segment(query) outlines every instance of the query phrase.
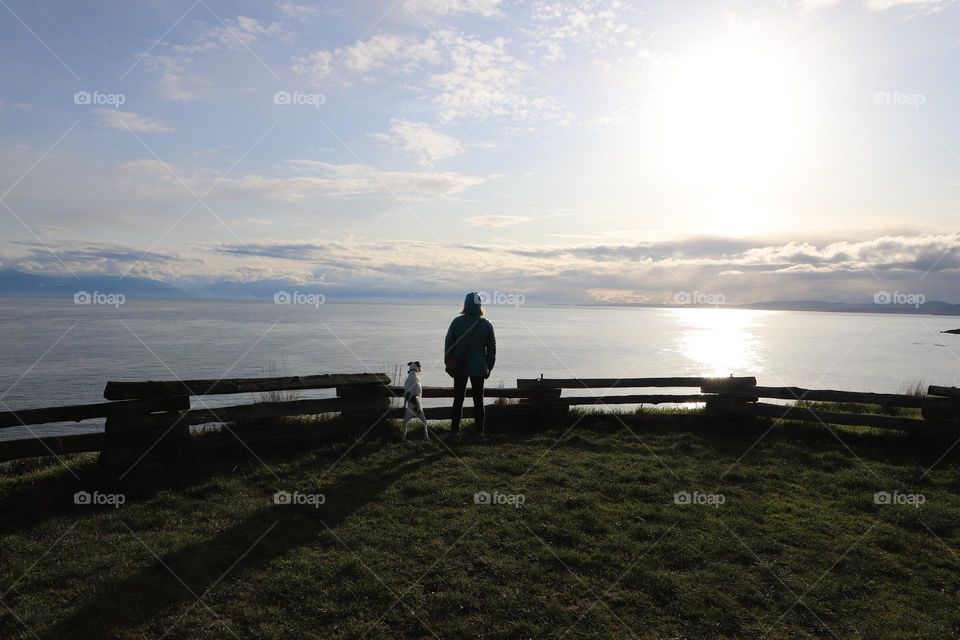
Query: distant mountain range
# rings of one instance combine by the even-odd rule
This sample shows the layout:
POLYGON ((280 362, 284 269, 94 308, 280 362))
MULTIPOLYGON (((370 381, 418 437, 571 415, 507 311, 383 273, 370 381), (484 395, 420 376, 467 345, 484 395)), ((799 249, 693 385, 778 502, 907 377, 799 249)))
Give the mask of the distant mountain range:
MULTIPOLYGON (((160 299, 177 299, 270 300, 277 291, 299 291, 303 293, 324 293, 324 287, 305 287, 299 284, 280 280, 265 280, 250 282, 220 281, 195 285, 175 286, 154 280, 130 276, 125 277, 105 275, 55 276, 25 273, 17 270, 0 270, 0 297, 70 298, 78 292, 122 293, 129 298, 160 299)), ((920 314, 927 315, 960 315, 960 305, 935 300, 927 301, 918 307, 913 305, 833 302, 804 300, 800 301, 774 301, 720 305, 724 308, 828 312, 920 314)), ((643 303, 599 303, 588 306, 642 307, 659 308, 672 307, 681 308, 714 308, 714 305, 680 304, 671 305, 643 303)), ((362 291, 347 294, 342 293, 337 297, 361 300, 366 296, 362 291)), ((378 291, 365 297, 386 298, 388 291, 378 291)))
POLYGON ((927 301, 920 305, 831 302, 811 300, 802 300, 798 301, 771 301, 737 304, 710 305, 706 304, 664 304, 642 303, 600 303, 589 306, 664 308, 694 308, 709 309, 713 308, 796 311, 853 313, 878 313, 936 315, 960 315, 960 305, 935 300, 927 301))
POLYGON ((131 277, 86 275, 77 277, 67 276, 55 276, 32 274, 9 269, 0 271, 0 296, 7 297, 71 297, 79 291, 121 293, 129 296, 134 295, 146 297, 164 298, 191 297, 188 293, 176 287, 150 279, 131 277))

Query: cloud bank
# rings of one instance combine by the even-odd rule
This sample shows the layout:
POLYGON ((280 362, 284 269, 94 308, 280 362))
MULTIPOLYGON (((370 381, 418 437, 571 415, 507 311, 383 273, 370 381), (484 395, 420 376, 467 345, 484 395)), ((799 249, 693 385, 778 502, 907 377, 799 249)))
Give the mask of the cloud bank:
POLYGON ((188 252, 146 252, 145 248, 103 243, 14 242, 15 251, 0 258, 2 267, 43 274, 131 274, 172 284, 228 282, 251 285, 261 281, 280 281, 322 289, 335 299, 338 294, 353 296, 386 291, 427 298, 472 287, 522 292, 532 301, 580 303, 597 302, 669 302, 678 290, 720 294, 730 303, 782 300, 869 301, 877 290, 921 293, 927 298, 960 303, 960 290, 956 285, 960 262, 960 234, 884 236, 860 241, 770 244, 713 237, 683 237, 672 240, 633 245, 536 246, 415 242, 350 243, 325 241, 281 242, 269 241, 198 244, 188 252))

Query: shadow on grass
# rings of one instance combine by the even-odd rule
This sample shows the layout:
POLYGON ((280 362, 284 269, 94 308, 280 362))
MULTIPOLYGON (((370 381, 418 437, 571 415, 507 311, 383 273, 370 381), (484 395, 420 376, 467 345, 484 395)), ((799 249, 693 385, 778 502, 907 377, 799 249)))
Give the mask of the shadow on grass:
MULTIPOLYGON (((376 499, 396 481, 420 467, 431 464, 447 454, 443 451, 431 451, 400 463, 392 462, 371 469, 361 477, 349 476, 333 484, 316 488, 328 497, 322 508, 272 504, 272 495, 263 495, 265 507, 208 540, 164 553, 130 577, 98 587, 88 602, 42 634, 44 638, 57 639, 69 637, 112 637, 113 633, 159 618, 185 616, 192 608, 204 606, 196 601, 221 580, 232 583, 257 570, 273 560, 326 537, 328 529, 334 530, 348 517, 376 499)), ((172 637, 180 637, 174 628, 172 637)))
MULTIPOLYGON (((103 471, 96 454, 88 453, 62 456, 57 460, 49 458, 16 461, 12 469, 6 472, 6 486, 0 496, 0 534, 34 528, 49 520, 66 516, 82 518, 113 508, 108 506, 99 509, 87 505, 79 506, 74 503, 74 494, 79 491, 121 492, 130 500, 145 500, 166 489, 181 491, 219 476, 234 474, 239 467, 292 461, 325 449, 335 456, 350 447, 355 441, 338 421, 324 420, 304 425, 297 440, 292 438, 293 430, 288 428, 290 439, 259 440, 256 434, 264 434, 279 425, 260 425, 255 429, 246 429, 244 425, 235 425, 230 429, 194 434, 189 446, 182 452, 165 457, 162 468, 140 473, 135 470, 120 481, 103 471), (317 427, 334 428, 331 432, 320 431, 317 427)), ((384 439, 366 438, 366 449, 384 444, 384 439)))
MULTIPOLYGON (((689 437, 694 436, 698 445, 711 447, 719 454, 731 456, 736 460, 747 452, 747 460, 752 455, 760 455, 765 445, 785 443, 803 447, 810 454, 835 452, 850 456, 850 450, 863 461, 912 465, 922 473, 932 465, 945 466, 960 459, 960 446, 953 447, 957 436, 929 434, 919 436, 893 431, 824 425, 808 422, 737 418, 725 419, 703 414, 644 413, 613 416, 597 413, 576 417, 574 425, 557 446, 573 446, 598 452, 616 452, 624 449, 606 444, 581 442, 574 437, 578 430, 610 433, 629 429, 641 443, 645 436, 674 436, 685 439, 686 446, 690 446, 689 437)), ((629 440, 624 446, 635 446, 638 440, 629 440)))

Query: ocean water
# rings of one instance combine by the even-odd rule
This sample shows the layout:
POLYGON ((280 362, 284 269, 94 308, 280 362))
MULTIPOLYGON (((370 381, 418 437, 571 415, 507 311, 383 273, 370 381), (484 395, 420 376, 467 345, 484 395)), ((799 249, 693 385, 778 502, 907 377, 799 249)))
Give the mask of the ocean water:
MULTIPOLYGON (((75 305, 69 301, 0 299, 0 410, 99 402, 107 380, 161 380, 384 371, 391 374, 403 362, 421 360, 424 385, 449 385, 441 360, 445 330, 458 309, 456 304, 353 304, 281 305, 259 302, 187 301, 128 301, 121 306, 75 305)), ((940 334, 942 330, 960 327, 960 317, 707 309, 614 308, 522 305, 489 307, 486 314, 496 328, 499 358, 488 385, 515 386, 517 377, 622 377, 702 375, 756 375, 760 384, 899 393, 912 383, 960 385, 960 335, 940 334)), ((96 421, 32 428, 38 434, 78 433, 103 428, 96 421)), ((0 430, 0 439, 29 436, 23 427, 0 430)), ((208 401, 211 405, 253 401, 250 397, 222 397, 208 401)), ((303 397, 323 397, 331 392, 318 392, 303 397)))

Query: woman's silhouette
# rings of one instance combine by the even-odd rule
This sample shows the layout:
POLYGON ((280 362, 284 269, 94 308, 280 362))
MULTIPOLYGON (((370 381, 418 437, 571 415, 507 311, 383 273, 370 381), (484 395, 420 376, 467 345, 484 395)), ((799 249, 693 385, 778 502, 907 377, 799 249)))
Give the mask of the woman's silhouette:
POLYGON ((483 317, 480 294, 473 292, 466 295, 460 315, 452 321, 445 338, 444 360, 447 373, 454 378, 454 386, 455 390, 452 421, 452 432, 458 433, 468 377, 470 381, 475 413, 475 422, 478 430, 483 434, 485 418, 483 400, 484 380, 488 378, 494 366, 496 358, 496 343, 493 325, 483 317))

